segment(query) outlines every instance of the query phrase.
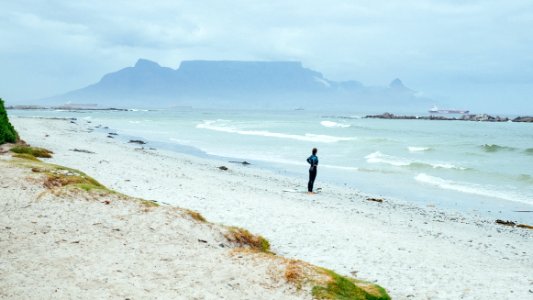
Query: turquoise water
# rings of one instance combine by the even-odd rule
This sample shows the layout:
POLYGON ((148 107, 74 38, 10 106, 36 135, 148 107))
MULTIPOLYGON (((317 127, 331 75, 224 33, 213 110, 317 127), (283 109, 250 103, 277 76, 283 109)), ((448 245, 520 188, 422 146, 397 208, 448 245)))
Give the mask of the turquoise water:
POLYGON ((448 121, 363 119, 364 113, 327 113, 300 111, 231 111, 163 110, 165 111, 93 112, 10 111, 9 115, 73 117, 107 127, 121 136, 138 137, 150 142, 148 146, 184 151, 203 156, 213 156, 226 160, 246 160, 261 167, 269 168, 281 173, 302 178, 302 189, 306 189, 307 165, 305 161, 313 147, 317 147, 320 162, 316 186, 325 181, 353 187, 369 195, 386 197, 491 217, 510 219, 521 222, 533 223, 533 213, 515 211, 533 211, 533 124, 508 122, 501 123, 448 121))

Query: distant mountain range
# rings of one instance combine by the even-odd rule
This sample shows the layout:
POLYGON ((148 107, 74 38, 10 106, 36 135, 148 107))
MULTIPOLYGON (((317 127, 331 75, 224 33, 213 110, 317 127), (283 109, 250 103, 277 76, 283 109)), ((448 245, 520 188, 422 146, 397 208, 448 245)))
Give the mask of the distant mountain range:
POLYGON ((375 111, 382 111, 390 106, 395 111, 402 107, 411 112, 414 108, 427 110, 429 100, 418 97, 416 92, 404 86, 400 79, 394 79, 388 87, 368 87, 356 81, 333 81, 326 78, 320 73, 303 67, 300 62, 284 61, 209 61, 200 60, 183 61, 178 69, 163 67, 155 62, 140 58, 135 65, 104 75, 100 81, 89 86, 60 95, 44 99, 39 103, 44 105, 83 104, 95 104, 99 107, 171 107, 175 106, 265 108, 344 109, 375 111))

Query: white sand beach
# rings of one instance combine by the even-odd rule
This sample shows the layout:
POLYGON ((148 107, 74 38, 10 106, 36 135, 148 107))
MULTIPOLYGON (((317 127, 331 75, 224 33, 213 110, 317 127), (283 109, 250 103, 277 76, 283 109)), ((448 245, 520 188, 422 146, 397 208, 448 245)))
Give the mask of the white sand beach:
MULTIPOLYGON (((197 158, 189 155, 153 149, 107 137, 101 132, 90 130, 96 125, 79 119, 76 124, 66 120, 15 118, 10 119, 23 139, 32 145, 53 150, 54 157, 45 161, 81 170, 111 189, 129 195, 198 211, 210 222, 239 226, 261 235, 270 241, 273 252, 286 257, 302 260, 331 269, 339 273, 374 282, 386 288, 393 299, 533 299, 533 230, 497 225, 491 220, 451 213, 432 207, 419 207, 386 199, 381 203, 369 201, 358 190, 321 183, 319 174, 316 185, 323 191, 316 195, 286 191, 305 190, 307 170, 302 170, 302 178, 295 179, 250 166, 197 158), (72 149, 86 150, 93 153, 76 152, 72 149), (226 171, 218 169, 222 165, 229 167, 226 171)), ((76 289, 90 289, 100 285, 116 290, 133 289, 140 296, 167 298, 168 294, 158 294, 159 287, 171 284, 172 278, 159 278, 156 274, 170 265, 163 258, 168 240, 150 240, 150 227, 145 227, 146 215, 132 213, 136 208, 128 205, 104 222, 91 219, 109 207, 100 203, 86 204, 87 210, 81 221, 86 223, 86 231, 99 222, 110 228, 109 235, 99 237, 100 244, 124 249, 125 260, 129 255, 142 255, 131 261, 134 279, 147 271, 152 274, 149 291, 145 294, 138 286, 147 287, 140 282, 104 281, 90 277, 95 262, 107 258, 98 252, 99 245, 85 245, 82 238, 87 232, 68 232, 68 222, 77 222, 66 217, 74 202, 47 208, 46 214, 65 214, 64 224, 47 224, 40 216, 20 215, 21 219, 30 221, 26 227, 17 229, 20 234, 46 230, 46 226, 63 226, 67 232, 64 243, 72 247, 87 247, 85 253, 95 253, 76 262, 80 269, 65 266, 65 275, 74 274, 87 278, 86 285, 57 290, 59 296, 65 298, 76 294, 76 289), (112 236, 126 234, 146 249, 120 244, 112 236), (161 263, 156 265, 143 258, 154 252, 162 253, 161 263)), ((189 293, 184 299, 216 299, 223 295, 228 299, 283 299, 293 297, 305 298, 307 294, 297 291, 281 279, 272 279, 266 288, 258 278, 268 272, 269 267, 257 263, 254 273, 242 279, 235 274, 246 272, 241 261, 232 257, 234 263, 223 269, 212 268, 218 260, 228 260, 219 245, 224 239, 211 231, 206 231, 204 240, 209 243, 199 243, 197 239, 184 241, 190 250, 181 257, 182 265, 175 265, 171 272, 185 272, 180 267, 194 269, 218 283, 210 290, 198 282, 181 282, 174 289, 183 289, 189 293), (186 266, 189 257, 209 255, 210 265, 186 266)), ((44 281, 46 273, 46 253, 55 251, 57 242, 49 236, 48 247, 31 253, 21 243, 2 256, 14 260, 21 260, 26 255, 39 253, 43 259, 27 258, 27 264, 18 264, 19 268, 35 270, 44 281)), ((23 276, 16 276, 4 261, 0 274, 3 279, 0 290, 5 293, 6 285, 20 298, 31 298, 31 290, 16 290, 26 281, 23 276)), ((182 227, 193 230, 189 220, 184 223, 165 213, 156 214, 151 219, 167 238, 182 227)), ((14 201, 1 212, 10 207, 28 205, 16 200, 19 194, 39 192, 14 185, 2 177, 1 190, 4 199, 7 192, 14 201)), ((107 278, 120 278, 126 276, 123 271, 109 267, 107 278)), ((5 217, 1 217, 3 239, 14 232, 4 228, 5 217)), ((108 294, 91 295, 97 298, 129 296, 117 293, 108 294)), ((54 289, 42 286, 36 290, 54 289)))
POLYGON ((60 194, 46 193, 45 188, 27 180, 32 171, 2 165, 2 194, 1 241, 0 298, 5 299, 220 299, 294 299, 311 298, 308 289, 298 290, 283 278, 285 264, 283 260, 270 260, 239 252, 230 252, 231 246, 223 236, 224 228, 195 220, 184 211, 177 209, 154 209, 118 196, 108 195, 104 197, 64 193, 60 194))

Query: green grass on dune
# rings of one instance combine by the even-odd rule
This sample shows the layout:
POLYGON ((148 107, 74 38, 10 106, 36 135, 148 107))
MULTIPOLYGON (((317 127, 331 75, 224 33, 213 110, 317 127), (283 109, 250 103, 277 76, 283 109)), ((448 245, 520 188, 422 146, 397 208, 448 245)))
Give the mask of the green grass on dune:
POLYGON ((29 168, 35 173, 40 173, 45 175, 45 180, 42 184, 49 189, 66 187, 71 188, 76 188, 88 191, 95 189, 112 192, 93 178, 78 170, 48 163, 42 162, 30 154, 26 153, 19 154, 13 156, 21 159, 14 161, 15 164, 22 167, 29 168))
POLYGON ((363 281, 357 280, 342 276, 330 270, 324 269, 323 270, 331 279, 325 286, 319 285, 314 286, 312 290, 312 294, 315 299, 348 300, 390 300, 390 297, 383 288, 378 285, 369 283, 363 281))
POLYGON ((47 158, 51 158, 53 153, 52 151, 42 148, 27 146, 29 145, 18 145, 10 149, 12 152, 20 154, 27 154, 31 155, 35 157, 47 158))
POLYGON ((235 243, 241 246, 247 246, 252 249, 257 250, 261 252, 270 253, 270 244, 268 240, 263 237, 259 235, 255 235, 251 233, 247 230, 242 228, 236 227, 228 227, 229 230, 225 237, 230 241, 235 243))
POLYGON ((30 154, 24 153, 17 153, 12 156, 14 157, 24 159, 37 162, 42 162, 39 159, 34 156, 30 154))

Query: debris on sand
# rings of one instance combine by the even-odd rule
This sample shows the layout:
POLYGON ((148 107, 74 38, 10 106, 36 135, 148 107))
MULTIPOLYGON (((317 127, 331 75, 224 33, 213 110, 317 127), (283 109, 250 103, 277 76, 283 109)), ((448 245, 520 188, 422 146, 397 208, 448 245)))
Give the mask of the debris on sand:
POLYGON ((382 203, 384 200, 380 198, 368 198, 365 200, 369 201, 378 202, 378 203, 382 203))

